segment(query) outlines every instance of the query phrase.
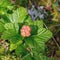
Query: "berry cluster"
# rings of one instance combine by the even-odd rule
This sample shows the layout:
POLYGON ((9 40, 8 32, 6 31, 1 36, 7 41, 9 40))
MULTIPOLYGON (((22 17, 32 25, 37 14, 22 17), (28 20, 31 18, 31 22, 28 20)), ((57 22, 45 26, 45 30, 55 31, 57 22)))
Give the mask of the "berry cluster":
POLYGON ((23 25, 20 31, 22 36, 25 37, 29 37, 31 34, 31 30, 30 26, 23 25))

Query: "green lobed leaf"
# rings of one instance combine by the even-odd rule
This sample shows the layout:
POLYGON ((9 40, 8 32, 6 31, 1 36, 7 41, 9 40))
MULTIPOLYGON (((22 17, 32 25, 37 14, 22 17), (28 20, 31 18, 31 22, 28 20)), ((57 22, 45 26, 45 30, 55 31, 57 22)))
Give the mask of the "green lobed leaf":
POLYGON ((14 27, 12 23, 7 23, 4 25, 5 29, 9 30, 10 29, 14 29, 14 27))
MULTIPOLYGON (((15 43, 16 44, 11 43, 10 46, 10 51, 13 51, 15 48, 15 51, 18 47, 18 46, 22 44, 22 41, 21 40, 15 43)), ((20 46, 19 48, 21 48, 20 46)), ((19 50, 19 52, 20 52, 20 51, 19 50)))
POLYGON ((23 22, 26 17, 27 13, 26 9, 22 7, 18 8, 16 11, 15 10, 13 14, 9 15, 9 18, 12 23, 16 22, 20 23, 23 22))
POLYGON ((43 27, 43 20, 37 20, 33 22, 34 24, 34 25, 38 26, 38 29, 42 27, 43 27))
POLYGON ((6 23, 4 26, 6 30, 15 30, 16 33, 18 33, 19 29, 19 27, 17 23, 6 23))
POLYGON ((4 31, 1 37, 1 38, 6 40, 6 39, 10 41, 12 43, 16 43, 20 40, 22 40, 22 37, 13 30, 6 30, 5 33, 4 31))
POLYGON ((48 30, 44 28, 40 28, 38 31, 38 34, 34 36, 33 35, 35 42, 36 40, 37 45, 40 45, 38 46, 42 49, 39 49, 43 52, 45 48, 45 43, 52 37, 52 33, 48 30))

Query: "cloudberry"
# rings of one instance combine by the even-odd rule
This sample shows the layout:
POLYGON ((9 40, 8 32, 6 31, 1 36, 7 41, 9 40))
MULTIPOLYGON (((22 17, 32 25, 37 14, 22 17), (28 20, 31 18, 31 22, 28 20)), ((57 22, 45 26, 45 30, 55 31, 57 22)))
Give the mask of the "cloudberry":
POLYGON ((23 25, 20 31, 22 36, 25 37, 29 37, 31 34, 31 30, 30 26, 23 25))

